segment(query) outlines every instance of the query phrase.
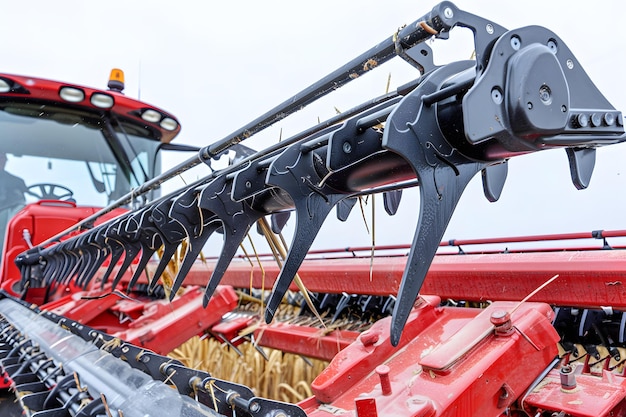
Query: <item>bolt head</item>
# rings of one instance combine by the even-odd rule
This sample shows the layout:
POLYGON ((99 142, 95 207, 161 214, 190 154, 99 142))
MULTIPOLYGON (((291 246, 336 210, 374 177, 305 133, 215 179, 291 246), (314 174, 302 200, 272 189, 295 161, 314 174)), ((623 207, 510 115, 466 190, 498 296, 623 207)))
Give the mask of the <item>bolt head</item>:
POLYGON ((491 322, 494 326, 501 326, 507 323, 508 322, 510 322, 511 318, 510 314, 506 311, 502 310, 497 310, 492 313, 490 320, 491 322))

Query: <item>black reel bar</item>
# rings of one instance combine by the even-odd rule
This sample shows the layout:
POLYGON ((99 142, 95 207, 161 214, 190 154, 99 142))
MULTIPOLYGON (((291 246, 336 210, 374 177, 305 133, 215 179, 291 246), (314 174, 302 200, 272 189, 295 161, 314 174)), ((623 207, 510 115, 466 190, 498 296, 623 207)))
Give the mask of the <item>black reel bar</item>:
POLYGON ((457 9, 451 2, 443 2, 422 18, 225 139, 201 150, 201 158, 211 158, 367 70, 371 59, 380 64, 397 54, 423 72, 419 78, 391 93, 372 100, 260 152, 245 155, 230 166, 146 206, 53 246, 33 248, 17 257, 24 287, 75 281, 86 287, 106 259, 113 260, 103 279, 118 283, 125 269, 114 266, 118 260, 125 267, 139 256, 139 265, 130 283, 135 283, 153 253, 163 246, 165 254, 152 281, 152 287, 179 244, 189 242, 189 248, 173 286, 179 288, 201 249, 213 232, 223 233, 225 243, 216 268, 207 285, 205 303, 219 283, 239 244, 257 220, 270 214, 275 229, 281 229, 288 211, 295 210, 296 228, 288 254, 268 302, 265 318, 270 321, 328 214, 336 206, 339 219, 346 220, 357 195, 384 192, 387 212, 394 213, 400 201, 400 190, 409 186, 420 186, 420 212, 412 246, 394 307, 391 343, 398 345, 403 328, 452 214, 468 182, 480 171, 486 198, 496 202, 506 181, 508 159, 519 155, 557 147, 566 148, 573 183, 578 189, 587 187, 595 164, 595 147, 625 141, 622 116, 595 87, 562 39, 543 27, 531 26, 509 31, 489 21, 457 9), (469 27, 474 33, 476 60, 455 62, 437 67, 433 63, 430 48, 420 42, 432 38, 447 39, 453 26, 469 27))

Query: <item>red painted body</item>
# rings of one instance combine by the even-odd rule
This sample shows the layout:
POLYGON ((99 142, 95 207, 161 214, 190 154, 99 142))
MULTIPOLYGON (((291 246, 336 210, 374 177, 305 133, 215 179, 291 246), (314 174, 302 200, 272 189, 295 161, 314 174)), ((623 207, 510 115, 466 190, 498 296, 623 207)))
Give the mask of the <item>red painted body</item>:
MULTIPOLYGON (((94 93, 105 94, 114 98, 114 104, 111 110, 121 117, 133 120, 137 123, 146 125, 144 120, 140 118, 138 111, 144 109, 149 108, 154 109, 171 119, 176 120, 174 116, 160 109, 148 104, 134 99, 119 92, 109 90, 105 91, 80 85, 33 77, 0 73, 0 78, 12 81, 23 87, 26 91, 16 92, 8 92, 2 93, 2 97, 21 98, 25 98, 32 102, 36 101, 49 102, 61 102, 59 92, 62 87, 74 87, 82 90, 85 94, 85 99, 76 104, 64 104, 67 106, 79 107, 84 109, 97 110, 102 110, 90 103, 90 99, 94 93)), ((169 143, 180 131, 180 123, 174 130, 170 131, 163 129, 159 129, 158 124, 153 127, 159 130, 162 136, 161 141, 169 143)))
POLYGON ((490 319, 497 310, 513 311, 518 304, 498 302, 483 310, 438 307, 440 300, 436 297, 423 297, 411 315, 398 348, 390 348, 388 319, 379 321, 368 333, 378 335, 372 339, 363 337, 337 355, 330 365, 312 384, 316 400, 305 404, 309 416, 325 416, 328 410, 355 410, 355 398, 374 398, 379 416, 500 416, 557 355, 556 344, 559 338, 550 323, 553 314, 548 305, 536 303, 525 303, 512 314, 512 330, 504 335, 496 333, 490 319), (374 370, 381 364, 388 366, 392 393, 384 395, 381 388, 381 375, 374 370))
MULTIPOLYGON (((36 203, 28 205, 14 216, 7 225, 7 233, 5 238, 6 246, 4 257, 6 261, 2 262, 0 274, 0 281, 2 288, 13 295, 17 295, 12 286, 20 280, 20 273, 15 264, 11 260, 21 253, 29 249, 27 242, 24 237, 24 232, 27 231, 34 246, 81 221, 97 212, 101 208, 95 207, 78 207, 74 203, 63 201, 43 200, 36 203)), ((30 295, 30 301, 41 305, 46 303, 44 292, 33 288, 30 295)), ((125 209, 117 209, 99 219, 96 224, 102 223, 125 212, 125 209)))
POLYGON ((138 346, 144 347, 158 354, 167 354, 195 335, 201 334, 221 321, 223 315, 233 310, 238 305, 238 298, 231 286, 220 286, 206 308, 202 307, 203 289, 196 287, 187 287, 183 293, 171 302, 163 300, 151 300, 147 299, 135 300, 124 298, 117 293, 111 293, 109 288, 102 290, 98 289, 87 292, 76 292, 56 301, 42 306, 45 309, 100 330, 138 346), (181 317, 187 318, 182 324, 181 317))
POLYGON ((624 400, 626 393, 626 379, 605 371, 601 377, 583 374, 576 377, 576 388, 569 390, 563 388, 560 381, 560 375, 558 370, 552 370, 545 379, 540 390, 535 390, 526 397, 524 403, 528 406, 549 410, 559 409, 564 411, 572 417, 589 417, 615 415, 621 416, 626 415, 626 404, 624 400))
POLYGON ((342 350, 355 341, 359 334, 358 332, 341 330, 337 330, 328 332, 322 328, 294 325, 278 322, 273 324, 261 326, 255 333, 255 337, 259 344, 286 352, 298 354, 318 359, 329 361, 342 350))
MULTIPOLYGON (((626 251, 619 250, 593 251, 541 252, 493 254, 439 255, 434 258, 422 289, 422 294, 433 294, 445 299, 480 301, 493 300, 520 300, 557 273, 559 278, 531 299, 556 305, 595 308, 610 305, 617 309, 626 308, 626 283, 624 273, 626 269, 626 251)), ((404 256, 376 257, 373 262, 372 275, 370 280, 370 258, 364 257, 305 260, 298 273, 309 291, 320 292, 383 295, 396 294, 406 261, 404 256)), ((252 278, 252 286, 259 289, 264 282, 266 290, 271 288, 280 270, 274 261, 263 263, 263 271, 247 262, 234 260, 221 283, 248 289, 252 278)), ((206 265, 198 262, 197 267, 192 269, 186 281, 194 285, 206 285, 213 263, 206 265)))

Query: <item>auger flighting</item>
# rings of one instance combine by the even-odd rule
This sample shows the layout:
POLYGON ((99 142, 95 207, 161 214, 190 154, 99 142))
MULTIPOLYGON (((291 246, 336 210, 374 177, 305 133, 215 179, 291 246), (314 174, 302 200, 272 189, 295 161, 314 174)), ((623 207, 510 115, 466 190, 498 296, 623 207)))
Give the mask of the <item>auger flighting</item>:
POLYGON ((243 239, 258 219, 295 210, 296 228, 287 257, 269 299, 264 319, 269 323, 328 214, 337 205, 344 220, 356 195, 401 189, 411 184, 420 186, 420 208, 418 222, 393 313, 391 340, 397 346, 436 250, 465 187, 476 174, 481 173, 486 197, 492 202, 498 199, 507 176, 507 160, 518 155, 559 147, 566 149, 572 180, 577 188, 586 188, 594 169, 596 147, 625 141, 622 116, 596 88, 565 43, 548 29, 532 26, 509 31, 488 20, 459 10, 451 2, 443 2, 417 21, 225 139, 201 150, 198 158, 207 161, 278 120, 371 69, 371 59, 380 64, 397 55, 424 72, 412 82, 387 95, 376 98, 270 148, 244 157, 234 164, 174 193, 86 232, 53 245, 31 249, 16 258, 24 285, 46 285, 73 280, 86 287, 107 258, 111 262, 102 282, 113 276, 114 286, 135 257, 141 258, 130 284, 134 284, 153 253, 163 246, 164 255, 151 281, 154 285, 181 242, 186 241, 190 244, 174 284, 173 297, 209 236, 216 231, 224 236, 224 248, 206 289, 206 304, 243 239), (456 25, 473 30, 476 59, 435 66, 425 39, 447 39, 456 25), (116 262, 124 257, 123 266, 114 276, 116 262))

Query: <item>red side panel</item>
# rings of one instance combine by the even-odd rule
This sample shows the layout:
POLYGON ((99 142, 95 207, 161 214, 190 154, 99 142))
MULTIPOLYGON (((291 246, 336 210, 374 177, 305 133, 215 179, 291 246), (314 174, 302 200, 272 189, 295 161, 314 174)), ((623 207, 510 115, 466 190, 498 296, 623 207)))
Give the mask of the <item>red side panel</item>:
MULTIPOLYGON (((98 211, 100 207, 78 207, 74 203, 59 201, 43 201, 28 205, 14 216, 8 223, 0 274, 0 284, 2 288, 15 295, 12 287, 20 278, 20 273, 13 261, 17 255, 29 249, 27 242, 24 236, 26 230, 30 237, 32 244, 36 245, 83 220, 98 211)), ((125 209, 117 209, 100 219, 97 223, 103 222, 124 213, 125 209)), ((44 299, 38 300, 28 300, 40 304, 44 299)), ((29 295, 33 297, 34 293, 29 295)))
POLYGON ((554 359, 557 353, 556 342, 560 339, 550 324, 553 314, 548 304, 525 303, 520 306, 511 302, 495 302, 484 310, 438 307, 437 297, 424 297, 412 313, 398 348, 391 347, 389 337, 389 318, 376 323, 368 333, 375 332, 376 337, 363 333, 356 342, 340 352, 312 384, 315 400, 301 403, 309 417, 326 416, 331 410, 339 414, 351 415, 365 407, 367 416, 452 416, 459 417, 504 415, 507 409, 554 359), (494 326, 494 318, 502 318, 501 311, 511 314, 504 325, 494 326))

